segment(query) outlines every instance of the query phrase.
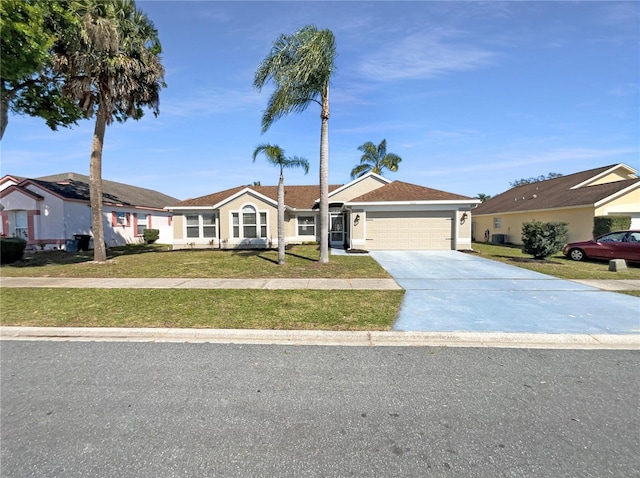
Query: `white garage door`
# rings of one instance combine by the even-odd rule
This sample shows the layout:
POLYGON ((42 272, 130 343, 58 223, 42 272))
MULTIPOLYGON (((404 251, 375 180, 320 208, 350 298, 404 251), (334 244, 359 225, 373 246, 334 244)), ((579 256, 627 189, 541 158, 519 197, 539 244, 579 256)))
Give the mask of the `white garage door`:
POLYGON ((432 212, 405 212, 401 213, 379 212, 368 212, 366 218, 366 247, 370 250, 452 250, 452 213, 444 212, 440 213, 432 212))

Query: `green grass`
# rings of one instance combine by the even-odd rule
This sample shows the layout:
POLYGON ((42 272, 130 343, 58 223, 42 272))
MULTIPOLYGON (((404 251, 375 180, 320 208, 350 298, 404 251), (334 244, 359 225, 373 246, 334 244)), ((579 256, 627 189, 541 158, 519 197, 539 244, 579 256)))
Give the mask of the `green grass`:
POLYGON ((304 329, 327 330, 390 330, 405 291, 344 291, 286 290, 220 290, 96 289, 69 289, 3 288, 1 292, 1 307, 2 325, 26 326, 113 327, 153 327, 298 330, 304 329))
POLYGON ((587 261, 577 262, 566 258, 560 253, 554 255, 545 260, 535 260, 529 255, 523 253, 520 246, 506 245, 497 245, 481 243, 473 243, 473 249, 482 257, 503 262, 512 265, 561 278, 570 280, 607 279, 640 279, 640 266, 629 264, 627 271, 612 272, 608 270, 608 261, 587 261))
POLYGON ((291 247, 286 254, 286 263, 280 267, 277 263, 277 250, 189 250, 169 251, 166 246, 139 245, 109 249, 107 263, 93 263, 93 252, 70 253, 58 251, 30 253, 20 262, 0 266, 1 276, 28 277, 151 278, 173 277, 186 278, 390 278, 385 270, 368 255, 331 256, 328 264, 318 264, 319 253, 317 245, 301 245, 291 247))

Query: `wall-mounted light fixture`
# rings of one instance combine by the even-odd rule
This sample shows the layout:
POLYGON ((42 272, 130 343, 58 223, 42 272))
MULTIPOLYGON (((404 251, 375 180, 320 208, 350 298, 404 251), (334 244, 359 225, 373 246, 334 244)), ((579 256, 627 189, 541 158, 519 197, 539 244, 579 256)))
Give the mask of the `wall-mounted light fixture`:
POLYGON ((467 212, 464 212, 460 218, 460 223, 461 225, 465 223, 468 218, 468 216, 467 212))
POLYGON ((354 219, 354 224, 356 227, 359 223, 360 221, 360 215, 358 214, 357 213, 354 219))

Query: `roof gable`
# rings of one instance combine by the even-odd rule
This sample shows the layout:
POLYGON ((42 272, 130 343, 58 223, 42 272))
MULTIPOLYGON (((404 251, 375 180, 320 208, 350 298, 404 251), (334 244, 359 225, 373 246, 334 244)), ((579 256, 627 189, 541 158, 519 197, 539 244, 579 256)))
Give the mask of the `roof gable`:
MULTIPOLYGON (((277 205, 277 186, 239 186, 233 188, 196 198, 188 199, 174 204, 170 209, 176 209, 194 207, 217 207, 245 193, 253 193, 270 200, 277 205)), ((285 185, 285 205, 290 208, 297 209, 312 209, 316 202, 319 192, 319 187, 316 185, 311 185, 291 186, 285 185)), ((335 185, 330 185, 328 190, 333 191, 341 186, 335 185)))
POLYGON ((350 200, 355 197, 358 197, 390 183, 391 181, 377 174, 370 172, 336 189, 329 194, 329 200, 331 201, 350 200))
POLYGON ((0 191, 0 198, 3 198, 14 192, 25 195, 37 200, 43 200, 44 198, 43 196, 27 188, 20 185, 13 184, 0 191))

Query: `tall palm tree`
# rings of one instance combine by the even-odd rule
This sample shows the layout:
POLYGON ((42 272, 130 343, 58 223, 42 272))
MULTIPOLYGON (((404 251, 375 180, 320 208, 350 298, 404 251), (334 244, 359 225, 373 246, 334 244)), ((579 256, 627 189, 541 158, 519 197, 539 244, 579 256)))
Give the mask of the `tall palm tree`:
POLYGON ((79 19, 80 27, 78 32, 71 31, 56 47, 54 53, 54 68, 65 76, 63 91, 88 115, 96 118, 94 130, 90 163, 90 197, 94 243, 94 260, 99 262, 106 261, 106 254, 102 216, 102 155, 106 126, 114 121, 123 122, 128 118, 139 119, 144 115, 143 107, 151 108, 156 116, 159 112, 159 92, 164 85, 164 70, 160 59, 161 47, 156 29, 146 15, 137 9, 134 0, 81 0, 70 3, 79 19))
POLYGON ((262 129, 263 133, 277 120, 291 112, 303 112, 313 101, 321 106, 320 166, 319 170, 320 196, 319 212, 320 218, 320 264, 329 262, 329 247, 328 237, 329 233, 328 182, 328 131, 329 109, 329 82, 335 70, 334 64, 336 55, 334 34, 329 30, 318 30, 314 25, 307 25, 290 35, 281 35, 274 43, 269 53, 260 64, 254 76, 254 87, 261 90, 268 81, 272 81, 275 87, 262 118, 262 129))
POLYGON ((399 156, 393 153, 387 153, 387 147, 386 138, 377 146, 371 142, 367 142, 357 148, 363 153, 361 157, 360 162, 357 166, 352 169, 351 174, 352 179, 359 177, 371 172, 381 175, 384 169, 394 172, 398 171, 399 164, 402 160, 399 156))
POLYGON ((277 196, 278 208, 278 263, 282 266, 285 262, 285 245, 284 222, 284 210, 285 206, 284 199, 284 182, 283 169, 300 167, 304 169, 306 175, 309 169, 309 164, 307 160, 296 156, 290 157, 285 157, 284 150, 277 145, 265 144, 261 144, 254 149, 253 158, 254 163, 260 153, 264 154, 268 162, 280 168, 280 172, 277 196))

